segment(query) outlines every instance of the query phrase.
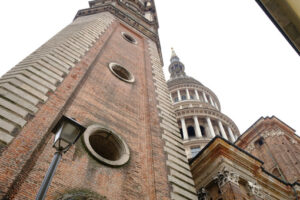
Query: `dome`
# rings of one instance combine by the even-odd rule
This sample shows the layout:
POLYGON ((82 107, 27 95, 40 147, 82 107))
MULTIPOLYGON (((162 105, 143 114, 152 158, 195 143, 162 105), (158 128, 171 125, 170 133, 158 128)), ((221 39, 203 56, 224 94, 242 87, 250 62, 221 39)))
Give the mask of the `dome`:
POLYGON ((186 76, 187 75, 180 77, 172 78, 169 80, 167 82, 168 87, 171 88, 173 86, 181 84, 194 84, 202 86, 205 86, 197 80, 192 77, 186 76))

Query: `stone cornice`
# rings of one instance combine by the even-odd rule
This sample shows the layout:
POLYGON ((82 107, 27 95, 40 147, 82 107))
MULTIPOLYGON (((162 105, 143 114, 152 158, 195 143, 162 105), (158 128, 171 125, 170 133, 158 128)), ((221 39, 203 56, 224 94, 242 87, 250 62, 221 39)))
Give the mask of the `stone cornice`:
MULTIPOLYGON (((187 88, 194 89, 198 89, 207 93, 211 95, 214 100, 215 100, 218 105, 218 106, 221 111, 221 106, 218 98, 214 93, 214 92, 205 86, 197 84, 186 83, 184 84, 180 84, 173 86, 169 88, 170 93, 176 92, 178 90, 185 90, 187 88)), ((199 96, 201 95, 200 93, 199 96)))
POLYGON ((232 120, 227 116, 220 112, 219 111, 207 108, 202 108, 192 107, 194 108, 190 108, 178 110, 175 111, 175 116, 176 114, 177 119, 179 119, 183 117, 191 117, 195 115, 200 116, 206 117, 210 117, 214 119, 218 119, 225 124, 229 126, 230 126, 234 133, 240 134, 238 128, 232 120))
MULTIPOLYGON (((278 128, 270 128, 272 129, 268 129, 261 132, 256 136, 259 136, 260 139, 261 137, 265 139, 270 137, 274 137, 286 135, 290 140, 291 143, 294 144, 298 144, 299 142, 290 136, 285 134, 285 133, 282 129, 278 128)), ((249 152, 250 152, 255 149, 255 145, 254 144, 257 138, 257 137, 250 141, 250 143, 249 142, 245 150, 249 152)))
POLYGON ((260 198, 264 199, 265 195, 265 193, 263 191, 261 186, 254 182, 254 183, 250 181, 248 181, 247 186, 251 196, 256 196, 260 198))
POLYGON ((143 22, 145 22, 150 26, 148 27, 154 26, 155 32, 154 32, 148 28, 144 25, 140 23, 135 19, 128 14, 117 8, 114 5, 110 4, 103 4, 102 6, 98 6, 94 8, 90 8, 79 10, 76 15, 74 19, 74 20, 79 17, 90 15, 103 12, 109 12, 120 19, 121 20, 137 30, 155 42, 157 45, 161 62, 163 62, 160 41, 157 32, 158 25, 154 22, 152 22, 148 20, 143 17, 143 22))
POLYGON ((199 138, 194 138, 187 140, 183 140, 183 144, 185 147, 188 146, 198 145, 205 144, 205 145, 210 142, 210 140, 213 138, 206 137, 203 137, 199 138))
MULTIPOLYGON (((151 21, 144 17, 145 12, 150 10, 147 10, 140 8, 142 7, 137 8, 133 8, 135 4, 128 1, 120 0, 113 0, 105 2, 104 1, 103 5, 106 5, 115 4, 115 2, 119 5, 126 10, 130 11, 130 15, 131 14, 135 16, 139 19, 152 26, 155 26, 157 30, 158 26, 158 22, 155 10, 156 9, 152 8, 152 14, 154 15, 154 19, 155 20, 151 21)), ((90 2, 90 8, 79 10, 82 11, 92 9, 96 9, 102 6, 97 6, 93 7, 91 6, 96 5, 92 3, 94 2, 90 2)), ((78 15, 76 15, 75 20, 77 16, 78 15)))
POLYGON ((243 174, 243 177, 251 177, 252 173, 260 169, 262 162, 256 158, 245 152, 233 147, 227 142, 225 140, 218 137, 213 140, 190 162, 191 169, 192 173, 195 178, 196 187, 201 181, 201 187, 204 187, 212 181, 215 181, 218 173, 224 169, 224 167, 231 171, 238 171, 240 175, 243 174))
POLYGON ((210 104, 209 103, 201 102, 198 100, 184 100, 177 102, 173 103, 174 110, 176 111, 186 108, 191 108, 189 109, 198 108, 205 108, 212 109, 218 111, 217 109, 210 104), (192 107, 189 107, 190 104, 192 104, 192 107))
MULTIPOLYGON (((241 147, 242 148, 250 148, 247 150, 251 150, 253 148, 253 144, 250 143, 252 143, 265 132, 269 132, 273 130, 274 128, 280 130, 280 132, 282 132, 286 133, 285 135, 292 139, 292 143, 300 143, 300 139, 294 132, 294 130, 276 117, 272 116, 273 117, 268 117, 264 118, 262 117, 258 120, 247 130, 241 135, 235 143, 237 145, 241 147)), ((269 137, 273 134, 269 133, 269 137)), ((267 135, 263 136, 265 139, 267 135)), ((273 135, 274 136, 278 136, 277 134, 273 135)))
POLYGON ((126 5, 126 3, 130 3, 128 2, 122 3, 125 1, 123 0, 118 0, 118 4, 122 6, 125 9, 130 9, 132 14, 135 14, 138 18, 142 20, 146 23, 148 24, 156 27, 157 30, 158 26, 158 22, 155 10, 153 7, 152 11, 153 17, 153 21, 151 21, 147 19, 142 15, 146 13, 144 12, 147 10, 143 10, 144 13, 140 13, 136 12, 136 10, 131 7, 126 5))
POLYGON ((229 182, 233 184, 239 185, 239 174, 234 170, 229 169, 225 167, 220 171, 219 171, 217 175, 214 179, 217 181, 219 188, 222 188, 225 184, 229 182))
POLYGON ((290 184, 282 182, 264 171, 262 167, 263 162, 259 161, 257 158, 219 137, 217 137, 208 144, 195 158, 190 161, 191 170, 196 184, 196 188, 206 187, 209 184, 217 180, 218 180, 218 172, 222 172, 226 169, 228 176, 232 171, 233 175, 231 179, 225 181, 230 181, 239 184, 237 181, 237 176, 251 186, 251 194, 261 198, 268 193, 271 198, 280 199, 292 199, 292 189, 290 184))

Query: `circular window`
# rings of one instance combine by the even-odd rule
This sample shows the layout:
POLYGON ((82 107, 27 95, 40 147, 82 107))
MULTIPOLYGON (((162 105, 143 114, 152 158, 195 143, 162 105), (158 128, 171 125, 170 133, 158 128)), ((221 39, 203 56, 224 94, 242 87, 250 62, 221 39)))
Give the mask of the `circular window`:
POLYGON ((126 82, 132 83, 135 80, 133 75, 124 67, 116 63, 110 63, 109 65, 109 69, 110 69, 112 73, 120 79, 126 82))
POLYGON ((124 39, 129 42, 133 44, 137 44, 137 41, 130 35, 124 32, 121 33, 124 39))
POLYGON ((105 164, 107 164, 111 166, 120 166, 126 164, 129 159, 130 154, 129 149, 127 145, 123 139, 120 136, 113 132, 101 126, 97 125, 93 125, 88 127, 84 134, 84 138, 83 139, 86 146, 89 151, 96 159, 105 164))

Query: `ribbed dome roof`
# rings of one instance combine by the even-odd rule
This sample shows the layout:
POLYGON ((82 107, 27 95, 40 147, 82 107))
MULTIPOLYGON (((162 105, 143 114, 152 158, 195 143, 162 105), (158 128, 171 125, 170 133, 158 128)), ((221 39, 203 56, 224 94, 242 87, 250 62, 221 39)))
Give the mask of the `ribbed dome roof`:
POLYGON ((169 71, 171 75, 170 80, 167 81, 168 86, 169 88, 175 85, 188 83, 197 84, 203 86, 200 82, 193 78, 186 75, 185 70, 184 64, 182 62, 181 63, 179 58, 176 54, 173 48, 172 49, 172 53, 170 61, 171 61, 170 65, 169 66, 169 71))
POLYGON ((186 76, 181 76, 183 77, 178 77, 169 79, 167 82, 167 84, 169 88, 176 85, 181 84, 189 84, 187 83, 202 85, 200 86, 205 86, 202 83, 192 77, 186 76))

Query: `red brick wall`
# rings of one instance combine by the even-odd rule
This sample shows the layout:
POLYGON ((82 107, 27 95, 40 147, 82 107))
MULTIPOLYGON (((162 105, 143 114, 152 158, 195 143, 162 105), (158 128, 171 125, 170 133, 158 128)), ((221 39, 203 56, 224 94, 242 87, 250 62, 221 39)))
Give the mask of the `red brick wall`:
POLYGON ((161 139, 153 84, 146 38, 139 33, 133 32, 118 22, 114 22, 106 32, 97 42, 92 49, 85 57, 70 73, 54 94, 51 94, 47 103, 43 105, 33 120, 29 122, 19 135, 3 153, 0 159, 0 197, 19 199, 34 199, 54 153, 52 146, 53 137, 49 131, 62 114, 72 117, 85 126, 100 124, 112 129, 123 137, 129 146, 131 153, 130 162, 121 168, 113 168, 103 165, 92 158, 84 148, 81 140, 63 156, 48 192, 47 199, 54 199, 66 191, 72 189, 89 189, 110 199, 169 199, 169 189, 167 181, 167 172, 165 164, 165 155, 163 151, 163 143, 161 139), (109 62, 117 62, 127 67, 134 75, 136 79, 135 83, 131 84, 121 81, 110 72, 107 66, 109 62), (134 45, 124 40, 121 35, 121 31, 128 32, 137 39, 138 44, 134 45))
POLYGON ((279 130, 284 130, 279 127, 275 124, 270 124, 261 128, 260 134, 251 141, 254 145, 254 149, 250 151, 250 153, 264 162, 263 166, 267 171, 271 173, 275 170, 277 171, 275 175, 279 175, 278 177, 288 182, 293 183, 300 179, 300 145, 299 140, 296 135, 283 131, 281 131, 281 134, 279 135, 268 136, 263 138, 263 144, 259 145, 254 143, 267 132, 274 129, 279 130))

